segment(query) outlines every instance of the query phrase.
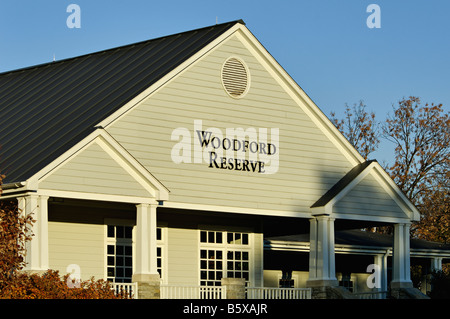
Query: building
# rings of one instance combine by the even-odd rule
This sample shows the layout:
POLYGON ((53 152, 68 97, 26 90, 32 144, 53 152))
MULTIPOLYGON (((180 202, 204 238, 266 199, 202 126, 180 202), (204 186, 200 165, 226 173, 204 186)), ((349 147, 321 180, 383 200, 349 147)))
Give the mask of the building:
POLYGON ((103 278, 116 282, 137 282, 143 287, 147 284, 195 285, 220 286, 223 278, 244 278, 248 286, 264 287, 264 238, 308 234, 310 246, 307 286, 319 291, 338 286, 335 260, 335 232, 389 224, 395 226, 391 288, 400 289, 412 287, 409 269, 410 260, 409 229, 411 222, 419 219, 419 212, 402 193, 376 161, 365 161, 247 28, 242 21, 234 21, 86 55, 0 74, 0 121, 1 167, 6 176, 2 199, 16 198, 20 208, 35 215, 34 236, 26 255, 28 271, 43 271, 49 268, 65 272, 76 268, 82 279, 103 278))

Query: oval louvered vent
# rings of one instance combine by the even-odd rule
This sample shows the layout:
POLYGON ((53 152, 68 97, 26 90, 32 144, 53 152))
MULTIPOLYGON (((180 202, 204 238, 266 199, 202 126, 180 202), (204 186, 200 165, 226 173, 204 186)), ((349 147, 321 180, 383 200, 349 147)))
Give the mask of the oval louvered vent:
POLYGON ((232 97, 237 98, 244 96, 248 89, 249 85, 249 73, 246 67, 243 62, 238 59, 233 57, 228 59, 224 64, 222 68, 222 82, 226 92, 232 97))

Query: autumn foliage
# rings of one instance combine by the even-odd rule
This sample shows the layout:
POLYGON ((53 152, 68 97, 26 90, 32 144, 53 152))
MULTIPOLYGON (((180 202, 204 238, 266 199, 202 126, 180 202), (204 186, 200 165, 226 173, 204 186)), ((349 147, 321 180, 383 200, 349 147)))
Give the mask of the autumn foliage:
MULTIPOLYGON (((34 220, 29 216, 25 216, 18 210, 17 203, 3 199, 0 203, 0 299, 125 299, 129 296, 125 294, 120 294, 116 295, 107 281, 93 279, 86 281, 81 281, 74 284, 69 274, 61 276, 58 271, 49 270, 43 274, 30 274, 22 271, 25 265, 25 261, 23 257, 26 251, 26 243, 32 239, 32 234, 31 230, 34 220)), ((0 196, 1 194, 1 187, 4 176, 0 175, 0 196)))
POLYGON ((67 284, 70 279, 68 274, 61 277, 58 271, 49 270, 42 275, 34 274, 30 275, 25 273, 19 273, 10 279, 1 291, 0 298, 5 299, 118 299, 127 298, 127 295, 115 295, 109 283, 103 280, 98 280, 82 281, 75 287, 67 284))
MULTIPOLYGON (((345 118, 341 120, 337 119, 334 113, 331 114, 331 119, 334 124, 366 160, 371 152, 375 151, 379 143, 378 136, 391 143, 394 149, 395 157, 392 162, 385 165, 386 170, 397 185, 419 210, 421 214, 420 222, 413 224, 411 228, 413 237, 445 243, 450 243, 450 133, 450 113, 445 111, 442 104, 423 104, 418 97, 411 96, 402 99, 393 105, 393 112, 378 126, 374 113, 368 113, 363 102, 351 108, 346 105, 345 118)), ((393 228, 382 228, 382 232, 391 232, 393 228)))

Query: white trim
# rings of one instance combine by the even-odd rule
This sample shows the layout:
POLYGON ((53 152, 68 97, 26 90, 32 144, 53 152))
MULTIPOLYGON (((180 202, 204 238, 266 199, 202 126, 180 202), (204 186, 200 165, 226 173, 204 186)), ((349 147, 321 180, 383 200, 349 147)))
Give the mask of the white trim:
POLYGON ((202 210, 218 212, 231 213, 246 214, 266 216, 290 217, 301 218, 310 218, 312 214, 292 211, 271 210, 267 210, 250 208, 229 206, 228 206, 197 204, 179 202, 165 201, 162 207, 183 209, 192 210, 202 210))
POLYGON ((100 194, 94 193, 80 192, 68 191, 64 191, 48 189, 39 189, 37 192, 38 195, 43 195, 51 197, 55 197, 76 199, 91 200, 100 201, 117 202, 137 204, 139 203, 152 204, 157 204, 157 201, 153 198, 125 196, 119 195, 100 194))

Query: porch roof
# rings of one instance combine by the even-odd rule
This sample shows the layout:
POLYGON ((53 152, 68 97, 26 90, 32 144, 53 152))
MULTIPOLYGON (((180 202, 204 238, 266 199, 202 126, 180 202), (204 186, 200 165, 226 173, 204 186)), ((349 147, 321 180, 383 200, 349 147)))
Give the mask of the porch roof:
MULTIPOLYGON (((378 248, 391 248, 393 245, 393 237, 392 235, 376 233, 352 229, 353 230, 343 230, 335 231, 335 245, 360 246, 378 248)), ((411 239, 409 248, 417 250, 441 251, 450 255, 450 244, 428 241, 421 239, 411 239)), ((306 234, 302 234, 272 237, 270 237, 265 239, 265 243, 277 242, 296 243, 309 243, 309 233, 306 234)))

